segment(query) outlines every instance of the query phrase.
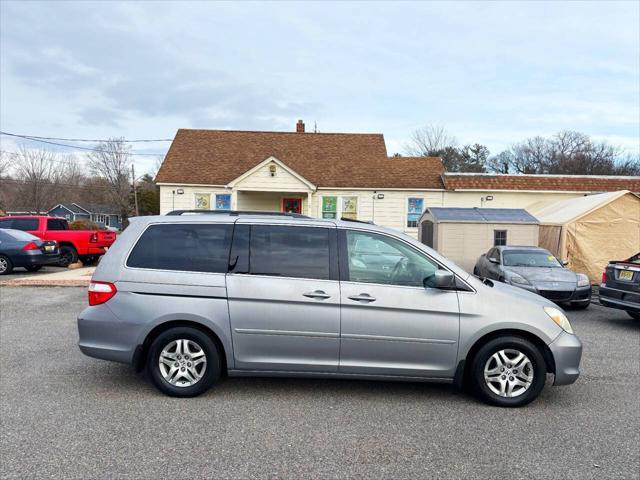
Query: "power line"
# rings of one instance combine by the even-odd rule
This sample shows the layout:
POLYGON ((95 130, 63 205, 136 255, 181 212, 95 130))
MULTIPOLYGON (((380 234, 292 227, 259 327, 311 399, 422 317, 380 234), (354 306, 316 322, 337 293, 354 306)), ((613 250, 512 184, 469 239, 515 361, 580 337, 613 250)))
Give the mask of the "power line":
MULTIPOLYGON (((76 188, 81 189, 104 189, 113 190, 113 187, 104 185, 80 185, 68 183, 62 183, 30 180, 17 180, 10 178, 6 177, 4 178, 0 178, 0 184, 4 183, 18 185, 37 185, 49 187, 67 186, 76 188)), ((136 187, 138 189, 144 188, 137 184, 136 187)))
MULTIPOLYGON (((49 137, 31 135, 21 134, 13 134, 2 132, 7 135, 11 135, 16 136, 23 138, 46 140, 70 141, 75 142, 91 142, 89 143, 108 142, 114 139, 89 139, 71 138, 49 137)), ((144 143, 161 142, 165 142, 174 141, 170 138, 166 139, 139 139, 127 140, 123 138, 122 141, 125 143, 144 143)))
MULTIPOLYGON (((32 137, 21 135, 0 131, 0 134, 8 136, 20 138, 36 142, 65 147, 69 148, 73 148, 82 150, 91 151, 102 153, 112 153, 105 150, 95 148, 85 147, 54 142, 47 140, 37 139, 32 137)), ((153 156, 155 157, 165 155, 164 153, 145 153, 127 152, 126 155, 147 156, 153 156)))

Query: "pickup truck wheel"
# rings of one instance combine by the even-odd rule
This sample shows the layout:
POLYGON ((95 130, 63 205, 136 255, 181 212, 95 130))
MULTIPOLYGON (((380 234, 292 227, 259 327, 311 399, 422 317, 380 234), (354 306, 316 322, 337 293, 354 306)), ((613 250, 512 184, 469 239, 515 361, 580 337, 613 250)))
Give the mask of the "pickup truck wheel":
POLYGON ((0 255, 0 275, 3 275, 11 273, 13 269, 13 266, 11 260, 7 257, 3 255, 0 255))
POLYGON ((99 257, 97 256, 90 256, 92 255, 88 256, 81 257, 81 261, 82 261, 84 265, 92 265, 96 262, 99 257))
POLYGON ((68 267, 69 265, 78 261, 78 254, 76 250, 73 246, 65 245, 60 247, 60 259, 58 265, 62 267, 68 267))
POLYGON ((42 265, 33 265, 25 267, 26 270, 30 272, 34 272, 39 271, 42 267, 42 265))
POLYGON ((471 380, 473 389, 478 397, 486 403, 504 407, 521 407, 531 402, 542 392, 546 379, 546 365, 542 354, 536 345, 524 338, 516 336, 501 336, 488 342, 480 348, 472 360, 471 369, 471 380))
POLYGON ((161 333, 152 343, 148 351, 148 355, 146 364, 148 373, 155 386, 162 392, 170 396, 179 397, 191 397, 199 395, 205 392, 220 378, 221 364, 219 353, 212 339, 205 333, 197 329, 189 327, 176 327, 161 333))

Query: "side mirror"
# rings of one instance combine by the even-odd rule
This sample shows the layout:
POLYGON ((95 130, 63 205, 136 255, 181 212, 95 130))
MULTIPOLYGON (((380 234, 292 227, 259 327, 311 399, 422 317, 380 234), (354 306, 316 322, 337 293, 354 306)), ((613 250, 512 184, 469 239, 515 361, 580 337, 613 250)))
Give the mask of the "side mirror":
POLYGON ((570 263, 566 260, 562 260, 561 263, 564 266, 566 266, 570 263))
POLYGON ((491 263, 498 264, 499 264, 499 260, 495 257, 489 257, 488 259, 491 263))
POLYGON ((437 270, 434 274, 428 277, 424 281, 424 287, 427 288, 445 289, 450 288, 455 286, 455 277, 453 273, 449 271, 445 270, 437 270))

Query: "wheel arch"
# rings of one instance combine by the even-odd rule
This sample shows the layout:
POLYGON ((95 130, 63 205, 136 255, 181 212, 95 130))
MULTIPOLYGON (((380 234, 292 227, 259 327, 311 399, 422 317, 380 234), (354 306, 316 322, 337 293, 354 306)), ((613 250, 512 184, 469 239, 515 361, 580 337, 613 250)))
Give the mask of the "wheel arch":
POLYGON ((187 320, 171 320, 159 324, 152 328, 147 334, 143 342, 136 347, 132 364, 137 372, 142 371, 145 367, 147 354, 150 346, 154 339, 164 332, 172 328, 179 327, 190 327, 198 330, 204 333, 210 337, 217 348, 221 363, 221 370, 224 374, 227 370, 228 366, 227 352, 222 341, 218 335, 214 330, 199 322, 187 320))
POLYGON ((485 334, 476 340, 466 353, 465 358, 460 360, 456 369, 454 383, 458 388, 462 388, 469 373, 471 366, 471 361, 481 347, 490 341, 496 338, 506 336, 516 336, 528 340, 539 348, 542 355, 545 361, 547 372, 556 374, 555 363, 553 355, 547 344, 540 337, 529 331, 511 328, 505 328, 492 331, 485 334))

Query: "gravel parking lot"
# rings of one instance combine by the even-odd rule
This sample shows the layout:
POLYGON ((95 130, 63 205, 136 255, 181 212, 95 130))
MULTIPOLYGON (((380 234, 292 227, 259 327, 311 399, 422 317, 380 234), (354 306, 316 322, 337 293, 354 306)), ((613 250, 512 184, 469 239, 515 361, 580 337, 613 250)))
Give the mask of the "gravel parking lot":
POLYGON ((532 478, 640 478, 640 324, 621 312, 593 305, 586 312, 569 311, 573 326, 585 344, 582 377, 569 387, 547 388, 538 400, 524 409, 510 410, 486 406, 463 394, 454 394, 451 386, 408 383, 283 379, 227 379, 205 396, 185 401, 162 396, 144 378, 125 366, 83 357, 77 347, 76 316, 86 304, 85 288, 0 288, 0 423, 0 477, 147 478, 345 477, 532 478))

